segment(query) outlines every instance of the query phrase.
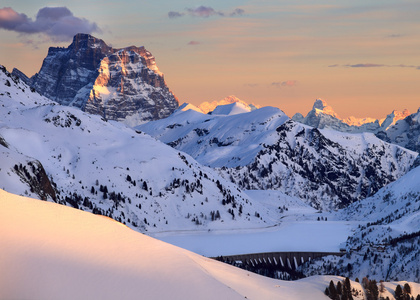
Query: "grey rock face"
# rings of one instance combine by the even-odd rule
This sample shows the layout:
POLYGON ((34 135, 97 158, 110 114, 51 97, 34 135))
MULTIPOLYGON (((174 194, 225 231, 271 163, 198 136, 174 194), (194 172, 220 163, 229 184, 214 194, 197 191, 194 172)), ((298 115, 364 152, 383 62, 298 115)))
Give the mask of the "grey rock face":
POLYGON ((179 105, 178 101, 165 84, 163 75, 156 66, 154 56, 143 47, 132 46, 121 49, 115 49, 109 46, 103 41, 87 34, 77 34, 74 38, 72 43, 68 48, 51 47, 39 72, 29 79, 29 84, 41 94, 63 105, 74 106, 90 113, 98 114, 107 119, 121 121, 133 127, 146 121, 159 119, 169 116, 179 105))

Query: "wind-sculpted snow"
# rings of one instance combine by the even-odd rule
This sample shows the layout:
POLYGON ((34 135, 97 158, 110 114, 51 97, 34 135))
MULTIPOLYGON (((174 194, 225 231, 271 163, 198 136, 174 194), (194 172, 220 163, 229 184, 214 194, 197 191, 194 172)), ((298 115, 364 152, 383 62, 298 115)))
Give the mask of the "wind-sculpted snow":
POLYGON ((218 169, 220 174, 243 189, 275 189, 290 195, 300 197, 315 208, 328 210, 343 207, 353 202, 371 196, 382 187, 404 175, 410 168, 418 154, 400 147, 383 142, 370 133, 358 134, 348 134, 330 130, 321 130, 300 124, 289 119, 278 109, 266 107, 251 112, 230 116, 212 116, 201 114, 193 110, 177 112, 166 119, 153 122, 137 127, 162 141, 193 156, 198 162, 218 169))
POLYGON ((242 192, 232 183, 223 179, 214 170, 202 166, 191 157, 172 148, 143 133, 135 131, 118 122, 106 121, 95 115, 90 115, 75 108, 58 105, 34 93, 23 83, 3 69, 0 73, 0 148, 2 157, 8 157, 0 161, 1 188, 18 194, 47 199, 95 213, 108 216, 140 231, 176 230, 181 229, 232 227, 272 225, 276 220, 275 213, 255 202, 242 192), (55 191, 43 194, 38 191, 49 184, 55 191), (32 94, 41 105, 30 104, 32 94))
POLYGON ((158 70, 153 55, 143 47, 132 46, 121 49, 115 49, 107 45, 101 40, 86 34, 77 34, 68 48, 51 47, 39 72, 29 79, 18 70, 14 70, 14 74, 20 76, 41 94, 61 104, 73 106, 94 114, 98 114, 107 119, 112 120, 122 121, 131 126, 135 126, 144 122, 169 116, 178 106, 178 101, 166 86, 162 73, 158 70))

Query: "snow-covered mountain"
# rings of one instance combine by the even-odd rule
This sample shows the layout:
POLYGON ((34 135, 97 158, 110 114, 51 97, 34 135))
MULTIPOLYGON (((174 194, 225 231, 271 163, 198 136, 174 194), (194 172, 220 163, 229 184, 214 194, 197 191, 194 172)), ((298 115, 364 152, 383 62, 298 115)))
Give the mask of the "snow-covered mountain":
POLYGON ((417 112, 408 116, 402 120, 400 120, 394 125, 385 131, 381 131, 377 133, 377 137, 389 142, 402 146, 409 149, 420 153, 420 108, 417 112))
POLYGON ((240 227, 245 226, 252 227, 273 224, 277 221, 276 214, 258 203, 253 201, 235 185, 219 176, 214 170, 202 166, 191 157, 172 148, 141 132, 137 132, 121 123, 113 121, 105 121, 100 116, 90 115, 75 108, 59 105, 31 91, 29 87, 16 77, 1 68, 0 77, 0 151, 2 158, 0 162, 0 188, 14 193, 57 202, 113 218, 139 231, 190 229, 199 228, 240 227))
MULTIPOLYGON (((260 106, 258 105, 253 104, 249 104, 245 102, 233 95, 231 95, 219 101, 208 102, 204 102, 199 105, 198 107, 202 112, 206 114, 212 112, 219 106, 223 106, 227 105, 236 104, 228 107, 235 107, 235 106, 239 107, 243 110, 248 112, 260 108, 260 106)), ((225 114, 227 113, 222 113, 225 114)))
POLYGON ((163 75, 157 67, 153 55, 143 47, 132 46, 120 49, 115 49, 107 45, 104 41, 87 34, 77 34, 74 38, 72 43, 68 48, 51 47, 39 72, 29 79, 18 70, 14 70, 14 74, 18 76, 41 94, 61 104, 77 107, 87 112, 97 114, 107 119, 121 121, 133 127, 146 121, 163 118, 171 114, 180 105, 165 83, 163 75))
POLYGON ((399 179, 383 188, 373 196, 350 205, 338 213, 338 218, 350 221, 364 222, 348 239, 346 245, 348 254, 340 259, 329 257, 315 263, 303 269, 306 274, 332 274, 336 273, 344 276, 357 277, 361 278, 368 275, 370 279, 385 280, 406 280, 420 282, 420 167, 417 167, 399 179), (332 266, 328 272, 328 266, 332 266))
POLYGON ((271 144, 275 139, 275 129, 289 119, 280 109, 272 107, 265 107, 251 112, 231 115, 227 114, 205 114, 192 110, 182 111, 178 111, 169 117, 161 120, 147 123, 136 128, 155 137, 165 143, 192 156, 198 161, 205 165, 213 167, 233 167, 246 165, 252 162, 257 153, 263 149, 262 143, 271 144))
POLYGON ((349 134, 328 130, 321 130, 300 124, 291 120, 278 108, 265 107, 251 112, 234 115, 205 115, 191 110, 178 112, 165 119, 151 122, 138 127, 138 129, 154 136, 165 143, 189 154, 202 164, 219 169, 219 173, 243 189, 276 189, 290 195, 300 197, 315 207, 321 209, 330 209, 345 206, 352 202, 372 195, 382 187, 400 177, 408 171, 417 154, 395 145, 385 143, 369 133, 359 134, 349 134))
POLYGON ((345 119, 341 119, 331 106, 329 106, 323 99, 317 99, 314 104, 312 110, 304 117, 299 113, 295 114, 292 119, 298 122, 317 128, 322 129, 324 128, 337 130, 337 131, 353 133, 368 132, 376 133, 380 131, 386 131, 398 121, 407 117, 410 113, 407 109, 402 112, 394 111, 385 118, 380 120, 369 118, 361 118, 350 117, 345 119))

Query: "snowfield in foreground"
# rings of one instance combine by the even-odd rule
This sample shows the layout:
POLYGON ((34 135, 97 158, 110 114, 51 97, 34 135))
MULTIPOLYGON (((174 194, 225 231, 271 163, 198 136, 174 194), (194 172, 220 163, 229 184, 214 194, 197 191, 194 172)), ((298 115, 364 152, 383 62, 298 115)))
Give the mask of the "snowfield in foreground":
MULTIPOLYGON (((336 282, 344 278, 336 276, 315 276, 292 282, 276 280, 260 276, 198 255, 143 235, 109 218, 92 214, 64 206, 14 195, 0 190, 0 271, 0 299, 195 299, 314 299, 329 299, 323 292, 331 280, 336 282)), ((397 283, 385 283, 386 291, 384 295, 393 299, 392 293, 397 283)), ((410 283, 413 295, 420 293, 420 284, 410 283)), ((360 284, 351 281, 352 288, 362 291, 360 284)), ((354 299, 364 299, 361 294, 354 299)), ((402 285, 406 282, 397 282, 402 285)))
POLYGON ((0 250, 0 299, 191 299, 290 299, 327 299, 323 291, 331 279, 339 280, 339 277, 327 277, 320 276, 296 282, 285 282, 264 277, 232 267, 156 240, 134 231, 121 224, 110 219, 56 204, 17 196, 0 190, 0 239, 2 243, 0 250))

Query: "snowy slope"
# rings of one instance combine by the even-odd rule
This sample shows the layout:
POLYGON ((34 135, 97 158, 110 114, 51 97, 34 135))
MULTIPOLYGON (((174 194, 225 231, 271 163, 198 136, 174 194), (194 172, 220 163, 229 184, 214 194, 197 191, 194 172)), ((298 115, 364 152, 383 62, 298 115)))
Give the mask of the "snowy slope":
MULTIPOLYGON (((343 276, 356 276, 360 278, 367 275, 373 279, 396 280, 401 279, 420 282, 420 167, 417 167, 399 179, 383 188, 373 196, 352 204, 338 213, 337 218, 364 222, 348 239, 346 245, 349 254, 343 258, 333 270, 343 276), (349 271, 348 264, 352 265, 349 271)), ((307 274, 325 274, 325 269, 318 263, 310 268, 307 274)), ((326 265, 328 265, 328 259, 324 259, 326 265)))
POLYGON ((2 272, 0 279, 0 299, 139 299, 239 299, 303 299, 311 295, 311 299, 327 299, 323 293, 323 289, 328 283, 328 277, 317 277, 312 280, 296 282, 284 282, 262 277, 198 255, 153 239, 133 231, 121 224, 100 216, 97 216, 59 205, 16 196, 0 190, 0 237, 2 244, 0 251, 0 268, 2 272))
POLYGON ((37 198, 43 198, 111 217, 141 231, 157 231, 169 228, 174 229, 216 228, 223 227, 249 227, 267 226, 276 222, 276 214, 258 203, 252 203, 251 199, 233 184, 223 179, 211 169, 200 165, 189 156, 167 146, 147 135, 135 131, 118 122, 106 122, 98 116, 86 114, 77 109, 58 105, 37 95, 35 99, 44 105, 25 104, 31 101, 29 88, 23 82, 10 80, 10 74, 3 70, 0 74, 0 136, 3 141, 0 146, 4 159, 0 160, 1 187, 12 192, 37 198), (43 184, 53 186, 54 190, 44 197, 37 192, 43 184), (43 170, 47 175, 47 182, 39 178, 43 170), (257 210, 262 218, 254 217, 257 210), (10 85, 4 84, 7 80, 11 81, 10 85))
POLYGON ((219 169, 220 174, 243 189, 275 189, 292 196, 300 197, 315 207, 321 209, 331 209, 344 206, 373 194, 385 185, 397 179, 408 171, 417 154, 397 146, 385 143, 371 134, 350 134, 329 130, 319 130, 290 120, 280 109, 265 107, 251 112, 234 115, 205 115, 192 111, 178 112, 165 119, 147 123, 136 128, 156 137, 163 142, 194 157, 200 163, 219 169))
POLYGON ((232 115, 244 113, 249 112, 252 110, 249 106, 239 102, 235 102, 235 103, 217 106, 211 113, 211 114, 216 115, 232 115))
POLYGON ((179 150, 186 152, 203 164, 213 167, 231 167, 242 166, 250 163, 259 151, 263 149, 262 143, 272 143, 275 139, 275 128, 279 126, 289 119, 280 109, 272 107, 265 107, 251 112, 234 115, 206 115, 191 110, 187 111, 177 112, 169 117, 158 121, 154 121, 137 127, 140 130, 153 136, 179 150))
MULTIPOLYGON (((276 280, 264 277, 215 261, 167 244, 133 231, 121 224, 106 218, 55 204, 17 196, 0 190, 0 238, 2 242, 0 249, 0 299, 140 299, 221 299, 282 299, 287 300, 314 299, 330 299, 323 294, 330 281, 342 281, 343 277, 331 276, 316 276, 293 282, 276 280)), ((420 284, 410 283, 413 296, 420 292, 420 284)), ((397 283, 386 283, 387 290, 394 290, 397 283)), ((363 291, 359 283, 350 282, 354 288, 363 291)), ((393 299, 391 293, 387 292, 387 296, 393 299)), ((356 298, 363 299, 363 294, 356 298)))

